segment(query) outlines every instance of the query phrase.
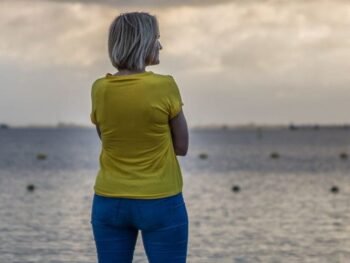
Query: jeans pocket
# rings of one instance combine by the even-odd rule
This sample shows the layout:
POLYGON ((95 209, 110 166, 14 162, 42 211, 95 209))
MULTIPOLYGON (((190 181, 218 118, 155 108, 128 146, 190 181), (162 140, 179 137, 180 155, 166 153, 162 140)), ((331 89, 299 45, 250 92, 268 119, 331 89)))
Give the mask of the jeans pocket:
POLYGON ((120 200, 113 198, 101 196, 95 194, 93 199, 91 213, 91 221, 90 219, 91 224, 104 224, 109 225, 114 223, 118 215, 119 211, 119 206, 120 200))
POLYGON ((152 200, 145 202, 139 203, 138 205, 141 229, 146 230, 152 230, 165 227, 172 222, 172 216, 178 205, 181 205, 183 201, 181 197, 176 195, 177 196, 173 196, 157 199, 152 200))
POLYGON ((171 215, 171 219, 174 224, 188 224, 188 217, 186 205, 182 195, 175 197, 170 207, 168 208, 170 209, 169 214, 171 215))

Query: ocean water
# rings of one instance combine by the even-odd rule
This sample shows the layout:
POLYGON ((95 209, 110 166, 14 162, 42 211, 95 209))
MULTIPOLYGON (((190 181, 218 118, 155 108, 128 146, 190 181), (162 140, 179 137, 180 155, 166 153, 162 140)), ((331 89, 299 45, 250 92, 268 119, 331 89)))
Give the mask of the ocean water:
MULTIPOLYGON (((282 127, 273 129, 263 127, 259 129, 200 129, 190 131, 190 144, 187 156, 178 158, 182 168, 184 183, 183 193, 190 221, 189 231, 188 263, 220 262, 224 263, 285 262, 345 263, 350 261, 350 131, 347 127, 290 130, 282 127), (339 187, 337 194, 330 191, 332 186, 339 187), (238 186, 241 191, 233 192, 232 186, 238 186), (341 153, 349 154, 349 158, 340 158, 341 153), (280 158, 271 158, 271 153, 277 153, 280 158), (200 158, 200 154, 206 154, 208 158, 200 158)), ((0 130, 0 263, 50 262, 96 262, 96 251, 90 223, 90 212, 93 193, 93 186, 98 167, 100 143, 95 130, 88 128, 19 128, 0 130), (34 191, 26 190, 29 184, 35 185, 34 191), (47 158, 40 160, 36 157, 41 153, 47 158)), ((134 262, 147 263, 140 232, 134 255, 134 262)))

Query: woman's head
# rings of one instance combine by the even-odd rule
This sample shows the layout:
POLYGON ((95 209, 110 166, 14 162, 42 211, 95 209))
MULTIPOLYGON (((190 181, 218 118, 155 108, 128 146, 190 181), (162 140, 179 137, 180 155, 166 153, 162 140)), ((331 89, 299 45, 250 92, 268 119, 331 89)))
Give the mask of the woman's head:
POLYGON ((159 42, 159 29, 156 17, 144 12, 133 12, 131 13, 124 13, 115 18, 109 28, 108 49, 110 58, 113 66, 120 70, 124 69, 131 70, 144 70, 145 66, 159 64, 159 51, 162 47, 159 42))

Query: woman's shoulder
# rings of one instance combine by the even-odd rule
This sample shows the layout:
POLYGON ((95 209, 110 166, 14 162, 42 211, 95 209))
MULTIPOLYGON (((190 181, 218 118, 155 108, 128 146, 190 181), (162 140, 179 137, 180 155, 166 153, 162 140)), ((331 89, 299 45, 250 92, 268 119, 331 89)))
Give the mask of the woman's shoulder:
POLYGON ((175 80, 173 76, 168 74, 164 74, 154 73, 152 75, 154 78, 155 79, 162 82, 173 85, 174 83, 175 85, 175 80))
POLYGON ((172 86, 176 85, 175 80, 173 76, 169 74, 164 74, 156 73, 151 71, 147 71, 147 72, 137 74, 123 75, 117 76, 110 73, 107 73, 102 76, 101 76, 94 80, 92 85, 96 90, 97 86, 105 85, 103 84, 105 83, 109 83, 109 80, 113 80, 113 82, 117 81, 118 80, 122 80, 124 81, 128 79, 136 79, 134 78, 144 81, 149 81, 153 82, 154 85, 155 83, 162 84, 167 84, 171 86, 172 86))
POLYGON ((98 89, 99 90, 98 86, 99 87, 104 85, 103 84, 105 77, 101 76, 99 77, 92 82, 91 89, 92 94, 95 95, 98 89))
POLYGON ((172 76, 168 74, 161 74, 156 72, 152 72, 154 76, 162 78, 172 78, 172 76))
POLYGON ((103 75, 105 76, 100 76, 96 78, 93 82, 93 86, 95 86, 102 82, 104 80, 105 80, 107 75, 103 75))

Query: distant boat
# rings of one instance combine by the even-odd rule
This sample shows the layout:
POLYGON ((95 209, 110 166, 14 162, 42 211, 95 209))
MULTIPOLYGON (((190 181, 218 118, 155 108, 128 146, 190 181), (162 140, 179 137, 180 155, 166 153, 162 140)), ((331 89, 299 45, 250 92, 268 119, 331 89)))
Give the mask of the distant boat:
POLYGON ((71 123, 66 123, 60 122, 55 126, 58 128, 75 128, 80 127, 82 126, 77 124, 71 123))
POLYGON ((9 129, 9 126, 6 124, 0 124, 0 129, 9 129))

